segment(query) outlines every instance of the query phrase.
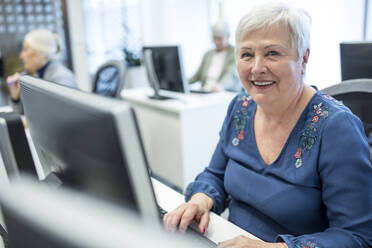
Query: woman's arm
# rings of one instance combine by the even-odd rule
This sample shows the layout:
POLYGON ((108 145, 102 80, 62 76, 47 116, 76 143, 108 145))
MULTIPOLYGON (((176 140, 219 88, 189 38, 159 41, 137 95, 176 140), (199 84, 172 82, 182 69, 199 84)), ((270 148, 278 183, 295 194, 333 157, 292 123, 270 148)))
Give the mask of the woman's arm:
POLYGON ((322 198, 327 210, 327 215, 329 222, 329 228, 322 232, 304 235, 296 237, 289 235, 280 235, 277 240, 284 240, 290 248, 305 247, 348 247, 359 248, 372 246, 372 167, 369 158, 369 148, 367 143, 362 125, 359 119, 350 113, 346 112, 340 112, 329 116, 325 127, 320 137, 321 141, 318 169, 322 184, 322 198))

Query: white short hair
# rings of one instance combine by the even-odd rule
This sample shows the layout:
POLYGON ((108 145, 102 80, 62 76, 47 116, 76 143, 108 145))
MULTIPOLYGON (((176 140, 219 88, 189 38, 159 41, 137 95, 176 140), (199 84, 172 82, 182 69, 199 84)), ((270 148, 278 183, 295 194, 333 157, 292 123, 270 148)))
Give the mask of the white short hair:
POLYGON ((58 36, 50 31, 45 29, 39 29, 31 31, 25 35, 24 41, 34 50, 43 54, 47 57, 51 59, 53 58, 57 58, 60 54, 61 51, 60 40, 58 36))
POLYGON ((278 23, 284 23, 289 28, 290 32, 291 45, 295 47, 298 54, 298 58, 301 58, 310 47, 310 36, 311 16, 303 9, 295 7, 285 3, 277 2, 272 2, 256 6, 244 16, 241 19, 236 30, 236 47, 245 38, 247 34, 258 29, 265 28, 278 23))
POLYGON ((230 36, 230 30, 229 26, 226 22, 222 21, 218 21, 220 22, 215 23, 212 28, 212 32, 213 36, 225 37, 229 38, 230 36))

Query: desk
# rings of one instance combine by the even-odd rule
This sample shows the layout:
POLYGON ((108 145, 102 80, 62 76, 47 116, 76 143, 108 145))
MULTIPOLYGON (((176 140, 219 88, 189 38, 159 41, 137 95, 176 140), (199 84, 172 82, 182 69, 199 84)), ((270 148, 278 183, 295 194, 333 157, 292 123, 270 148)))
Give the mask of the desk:
MULTIPOLYGON (((258 239, 258 238, 246 231, 216 214, 212 212, 210 214, 210 222, 206 231, 205 235, 211 240, 216 243, 230 239, 235 237, 241 235, 254 239, 258 239)), ((156 196, 157 201, 160 207, 161 207, 167 211, 171 211, 184 202, 184 196, 154 179, 152 179, 152 182, 156 196)))
MULTIPOLYGON (((187 184, 194 180, 195 176, 203 170, 208 164, 212 155, 219 138, 219 134, 227 109, 229 103, 235 95, 235 93, 226 92, 210 94, 191 94, 187 95, 177 94, 173 95, 178 99, 172 100, 154 100, 147 98, 154 93, 151 88, 139 88, 135 89, 122 90, 121 98, 131 103, 135 111, 149 165, 155 173, 181 188, 184 189, 187 184)), ((165 96, 167 93, 161 92, 165 96)), ((168 96, 172 94, 168 92, 168 96)))

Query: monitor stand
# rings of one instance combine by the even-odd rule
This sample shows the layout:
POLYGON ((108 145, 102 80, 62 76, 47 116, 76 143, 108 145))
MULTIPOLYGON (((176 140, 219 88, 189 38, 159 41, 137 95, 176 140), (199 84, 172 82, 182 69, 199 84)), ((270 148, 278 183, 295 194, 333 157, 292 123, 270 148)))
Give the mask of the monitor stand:
POLYGON ((150 99, 159 100, 168 100, 175 99, 175 98, 167 96, 160 95, 158 91, 154 89, 154 95, 148 96, 150 99))
POLYGON ((149 96, 150 99, 159 100, 166 100, 175 99, 170 97, 165 96, 157 95, 159 96, 154 95, 153 96, 149 96))

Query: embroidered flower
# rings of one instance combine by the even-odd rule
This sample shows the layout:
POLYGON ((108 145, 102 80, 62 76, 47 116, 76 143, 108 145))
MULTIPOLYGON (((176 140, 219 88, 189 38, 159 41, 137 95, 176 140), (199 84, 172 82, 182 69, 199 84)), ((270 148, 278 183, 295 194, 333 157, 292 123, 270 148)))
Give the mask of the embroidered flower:
POLYGON ((248 100, 248 101, 252 99, 251 98, 250 96, 243 95, 241 96, 236 100, 239 102, 243 101, 248 100))
POLYGON ((237 114, 233 116, 233 120, 232 122, 233 128, 237 130, 241 130, 244 129, 244 128, 246 124, 246 118, 244 118, 246 114, 241 111, 237 110, 239 111, 236 112, 237 114))
POLYGON ((302 136, 301 134, 301 139, 300 141, 302 145, 301 144, 302 149, 307 150, 305 151, 309 151, 312 147, 313 145, 316 141, 317 137, 315 136, 307 136, 303 134, 302 136))
POLYGON ((313 117, 312 122, 316 122, 314 123, 318 122, 319 118, 320 117, 316 115, 316 116, 313 117))
POLYGON ((321 248, 312 242, 308 241, 307 241, 302 244, 296 244, 296 248, 321 248))
POLYGON ((241 130, 239 133, 238 137, 236 137, 240 140, 243 140, 244 138, 244 130, 241 130))
POLYGON ((329 114, 328 107, 324 106, 322 102, 318 104, 313 105, 314 113, 315 113, 311 120, 311 121, 306 127, 300 136, 300 146, 297 150, 294 156, 296 159, 295 163, 295 167, 298 168, 302 166, 303 164, 302 158, 303 152, 305 152, 311 150, 317 139, 317 135, 318 127, 320 124, 320 118, 322 117, 323 119, 327 118, 329 114))
POLYGON ((232 141, 233 146, 238 146, 239 144, 239 139, 235 137, 234 137, 232 141))
POLYGON ((301 167, 302 165, 302 159, 300 158, 298 159, 296 159, 295 166, 297 168, 301 167))
POLYGON ((236 135, 232 140, 232 142, 233 146, 237 146, 241 143, 239 142, 244 139, 244 130, 247 123, 247 117, 248 115, 247 108, 251 99, 251 98, 246 96, 242 96, 238 98, 238 102, 242 102, 240 106, 242 106, 237 110, 236 110, 235 114, 232 118, 232 127, 235 129, 236 135))
POLYGON ((296 154, 294 155, 296 159, 297 157, 297 159, 301 158, 301 148, 298 148, 296 154))
POLYGON ((337 104, 339 105, 343 105, 342 101, 337 100, 331 96, 328 95, 324 93, 322 95, 323 98, 333 101, 337 104))

